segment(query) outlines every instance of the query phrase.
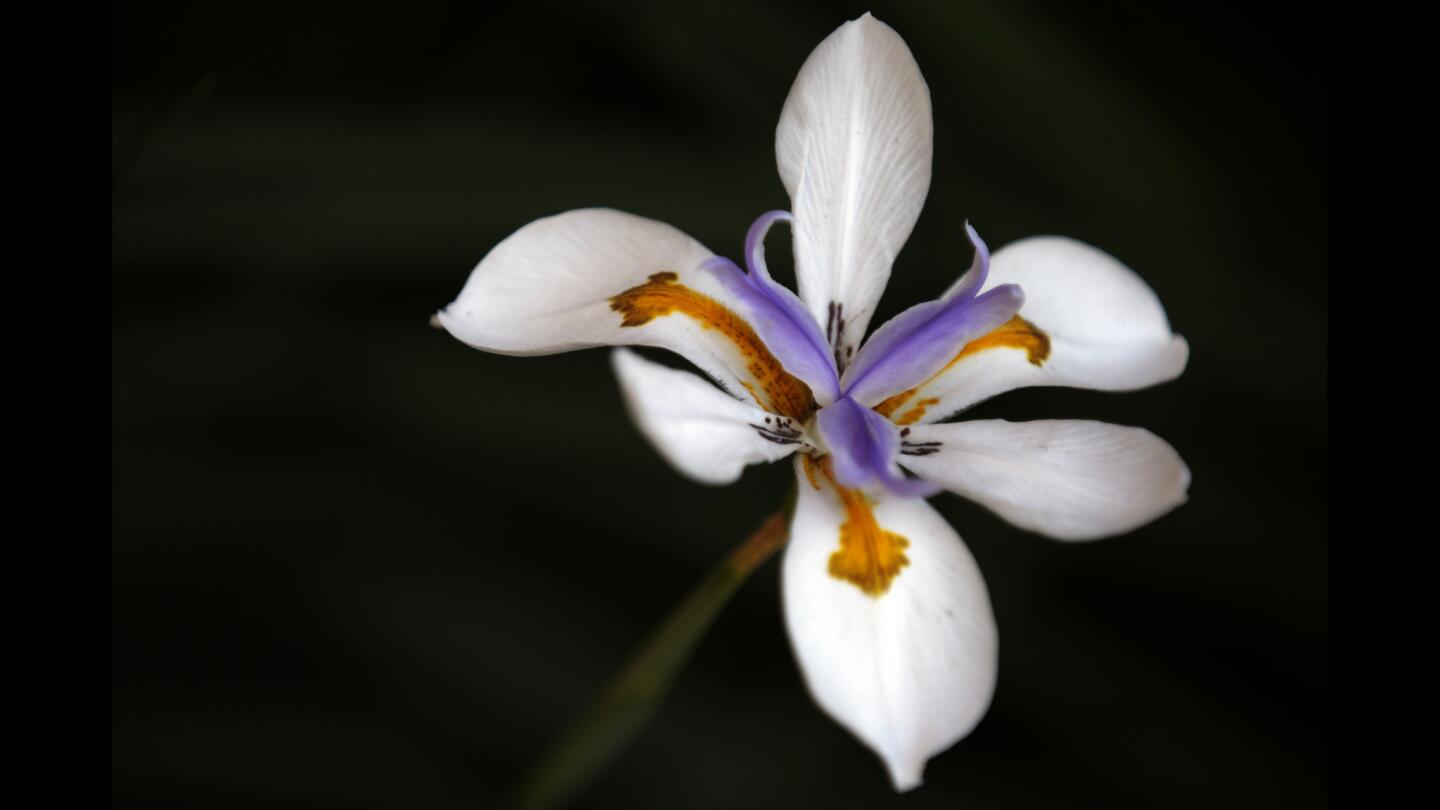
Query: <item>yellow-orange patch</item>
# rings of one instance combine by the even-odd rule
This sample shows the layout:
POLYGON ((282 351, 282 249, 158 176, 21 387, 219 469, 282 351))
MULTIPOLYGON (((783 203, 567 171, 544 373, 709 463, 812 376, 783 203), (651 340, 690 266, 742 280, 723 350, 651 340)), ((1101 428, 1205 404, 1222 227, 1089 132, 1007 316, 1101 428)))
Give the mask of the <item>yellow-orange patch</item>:
POLYGON ((947 369, 965 357, 987 349, 1004 347, 1024 350, 1027 354, 1029 362, 1040 367, 1049 356, 1051 347, 1048 335, 1033 324, 1016 315, 1004 324, 981 337, 966 344, 952 361, 947 365, 947 369))
POLYGON ((862 492, 840 486, 834 479, 829 456, 823 457, 817 462, 805 456, 802 463, 812 486, 818 487, 813 473, 817 469, 828 479, 846 513, 846 518, 839 528, 839 549, 828 558, 828 571, 831 576, 851 583, 867 595, 878 598, 884 595, 909 560, 904 551, 910 542, 901 535, 884 529, 878 524, 869 501, 862 492))
POLYGON ((828 570, 832 576, 852 583, 868 596, 879 597, 888 591, 893 580, 909 562, 904 550, 910 544, 905 537, 880 527, 867 499, 861 492, 837 486, 836 490, 846 510, 847 519, 840 527, 840 548, 829 557, 828 570))
POLYGON ((692 318, 706 330, 714 329, 731 342, 744 359, 751 380, 742 380, 742 384, 754 395, 753 383, 765 393, 765 399, 755 398, 773 412, 804 422, 813 414, 816 404, 807 384, 787 372, 747 322, 720 302, 678 283, 678 274, 671 272, 651 274, 647 282, 610 297, 610 308, 622 316, 622 327, 639 327, 656 318, 678 312, 692 318))
MULTIPOLYGON (((820 490, 821 487, 816 478, 816 471, 817 465, 812 456, 806 454, 801 456, 802 467, 809 484, 814 490, 820 490)), ((828 456, 825 462, 828 463, 828 456)))
POLYGON ((911 425, 920 420, 925 414, 928 407, 938 404, 941 400, 932 397, 919 400, 898 418, 894 420, 895 424, 902 426, 911 425))
POLYGON ((1051 348, 1049 336, 1033 324, 1016 315, 1004 324, 989 333, 966 344, 946 366, 919 386, 892 396, 875 406, 874 410, 899 425, 913 424, 923 417, 928 407, 940 403, 936 398, 921 399, 896 419, 892 416, 903 407, 920 391, 963 359, 984 350, 996 348, 1013 348, 1025 351, 1031 364, 1040 367, 1049 356, 1051 348))

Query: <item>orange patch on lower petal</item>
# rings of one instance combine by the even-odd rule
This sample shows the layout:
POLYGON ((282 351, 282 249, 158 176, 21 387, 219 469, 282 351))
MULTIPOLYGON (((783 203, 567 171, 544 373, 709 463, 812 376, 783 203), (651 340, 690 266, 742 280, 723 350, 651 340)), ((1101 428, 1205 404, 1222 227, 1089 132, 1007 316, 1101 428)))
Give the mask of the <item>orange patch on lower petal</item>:
POLYGON ((814 413, 816 404, 807 384, 787 372, 747 322, 723 304, 678 282, 678 274, 671 272, 652 274, 645 283, 624 291, 610 298, 611 309, 622 316, 622 327, 640 327, 656 318, 679 312, 691 318, 705 329, 715 329, 732 343, 744 359, 751 380, 742 380, 742 384, 754 395, 752 383, 764 391, 765 399, 755 398, 774 412, 804 422, 814 413))
POLYGON ((882 528, 875 517, 869 500, 860 491, 839 486, 835 481, 828 456, 815 461, 806 455, 801 461, 812 486, 819 488, 813 473, 818 469, 832 486, 846 513, 846 518, 839 528, 839 549, 829 556, 828 571, 831 576, 851 583, 867 595, 878 598, 884 595, 904 567, 910 562, 903 550, 909 546, 909 541, 901 535, 882 528))
POLYGON ((832 576, 852 583, 867 595, 878 598, 888 591, 894 579, 909 562, 904 550, 910 544, 906 538, 896 533, 885 530, 878 524, 869 502, 861 492, 837 486, 836 490, 846 511, 847 519, 840 527, 840 548, 829 557, 828 570, 832 576))
MULTIPOLYGON (((1051 346, 1049 336, 1033 324, 1016 315, 1004 324, 981 337, 967 343, 945 367, 918 386, 890 397, 875 406, 875 411, 888 418, 905 406, 916 394, 963 359, 984 350, 996 348, 1011 348, 1025 351, 1029 362, 1038 367, 1050 356, 1051 346)), ((897 419, 892 419, 897 425, 910 425, 923 418, 928 407, 939 403, 939 399, 929 398, 917 403, 897 419)))

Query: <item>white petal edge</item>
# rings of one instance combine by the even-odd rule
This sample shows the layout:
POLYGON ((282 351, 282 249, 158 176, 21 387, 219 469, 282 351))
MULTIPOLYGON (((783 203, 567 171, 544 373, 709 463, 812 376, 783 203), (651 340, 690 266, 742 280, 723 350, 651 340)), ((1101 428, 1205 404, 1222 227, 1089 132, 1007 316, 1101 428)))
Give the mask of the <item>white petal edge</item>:
POLYGON ((994 253, 984 290, 1008 283, 1020 284, 1026 299, 1019 316, 1045 332, 1050 341, 1050 356, 1038 367, 1030 363, 1024 350, 1012 348, 985 349, 962 360, 921 388, 913 399, 936 398, 941 403, 927 411, 923 422, 935 422, 997 394, 1023 387, 1049 385, 1112 391, 1135 390, 1178 378, 1188 362, 1189 348, 1184 338, 1173 333, 1157 295, 1133 270, 1103 251, 1073 239, 1055 236, 1024 238, 994 253))
POLYGON ((933 128, 929 90, 904 40, 892 28, 867 14, 838 28, 811 53, 799 72, 786 101, 777 128, 776 151, 779 174, 792 201, 795 261, 799 295, 822 327, 831 323, 831 302, 843 305, 844 337, 826 332, 843 363, 857 349, 890 275, 892 265, 918 219, 930 184, 933 149, 933 128))
POLYGON ((633 422, 667 461, 681 473, 698 482, 719 486, 737 481, 746 465, 775 461, 791 454, 802 445, 777 443, 762 436, 758 427, 777 428, 780 418, 750 404, 739 401, 693 373, 664 367, 624 348, 612 351, 612 363, 633 422))
POLYGON ((1091 421, 1047 420, 1015 423, 1002 420, 983 420, 913 427, 906 441, 913 443, 941 442, 938 452, 922 456, 901 456, 903 465, 920 476, 983 505, 1015 525, 1063 540, 1089 540, 1128 532, 1157 518, 1185 502, 1191 474, 1177 452, 1165 441, 1146 430, 1091 421))
POLYGON ((738 314, 741 310, 717 280, 698 266, 713 254, 696 240, 670 225, 612 209, 577 209, 530 222, 493 248, 472 272, 457 299, 436 316, 442 326, 465 343, 490 352, 513 355, 543 355, 603 345, 645 345, 669 349, 687 358, 737 397, 752 399, 740 381, 747 378, 747 361, 722 334, 680 314, 657 317, 640 327, 621 327, 623 317, 611 308, 610 299, 662 272, 676 272, 679 283, 720 302, 738 314))
POLYGON ((818 490, 811 485, 796 459, 799 494, 783 564, 783 602, 788 631, 807 687, 821 708, 876 752, 885 764, 898 792, 920 786, 925 762, 966 736, 985 714, 992 700, 997 674, 998 635, 988 594, 977 564, 952 527, 923 499, 880 495, 872 510, 880 526, 908 538, 908 562, 885 593, 876 598, 828 572, 829 556, 839 549, 839 527, 847 517, 828 482, 817 476, 818 490))

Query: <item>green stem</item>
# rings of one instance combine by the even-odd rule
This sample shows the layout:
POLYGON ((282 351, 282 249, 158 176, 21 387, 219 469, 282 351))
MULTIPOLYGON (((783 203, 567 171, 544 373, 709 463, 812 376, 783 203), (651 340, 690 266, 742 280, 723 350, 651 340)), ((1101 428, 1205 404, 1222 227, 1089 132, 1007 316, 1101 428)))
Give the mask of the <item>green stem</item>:
POLYGON ((770 517, 729 556, 713 568, 660 625, 546 757, 528 775, 518 791, 514 806, 523 810, 544 810, 559 806, 571 798, 631 742, 659 706, 680 671, 719 612, 750 574, 785 544, 796 492, 792 489, 781 510, 770 517))

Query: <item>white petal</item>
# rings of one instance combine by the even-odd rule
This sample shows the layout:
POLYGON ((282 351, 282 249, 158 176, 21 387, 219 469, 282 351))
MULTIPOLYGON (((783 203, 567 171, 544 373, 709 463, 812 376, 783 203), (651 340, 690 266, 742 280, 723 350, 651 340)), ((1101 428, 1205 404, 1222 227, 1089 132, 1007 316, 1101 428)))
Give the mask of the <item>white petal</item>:
POLYGON ((786 101, 777 130, 776 149, 779 172, 793 203, 794 247, 799 294, 820 324, 828 324, 827 335, 843 364, 857 348, 890 275, 891 266, 919 216, 930 183, 933 133, 929 91, 909 50, 895 30, 867 14, 838 28, 815 49, 802 67, 786 101), (843 335, 838 329, 837 316, 843 320, 843 335))
POLYGON ((781 459, 804 445, 793 422, 738 400, 694 374, 661 366, 625 349, 616 349, 611 357, 633 420, 666 460, 688 477, 706 484, 728 484, 738 479, 744 466, 781 459))
POLYGON ((1146 430, 1089 421, 1054 420, 1013 423, 998 419, 912 427, 906 439, 913 453, 919 447, 932 453, 902 456, 902 464, 916 474, 983 505, 1018 526, 1064 540, 1093 539, 1131 531, 1185 502, 1191 473, 1171 445, 1146 430))
MULTIPOLYGON (((1031 352, 1017 346, 984 349, 961 357, 942 373, 914 391, 909 401, 938 400, 911 422, 935 422, 1001 392, 1028 386, 1051 385, 1114 391, 1139 389, 1176 378, 1188 361, 1188 343, 1173 333, 1157 296, 1135 272, 1104 252, 1072 239, 1051 236, 1029 238, 1006 246, 993 255, 985 290, 1008 282, 1021 285, 1026 301, 1018 316, 1048 337, 1048 353, 1037 365, 1031 352)), ((891 415, 904 424, 906 410, 901 408, 891 415)))
POLYGON ((954 530, 924 499, 880 495, 872 510, 879 529, 903 536, 909 543, 901 549, 908 560, 879 595, 870 595, 854 582, 831 574, 831 559, 840 549, 841 526, 860 517, 842 501, 842 494, 820 472, 805 473, 806 456, 797 458, 799 495, 783 566, 784 608, 790 637, 810 692, 822 708, 880 755, 898 791, 919 786, 925 761, 967 735, 988 709, 996 683, 998 638, 988 595, 975 561, 954 530))
POLYGON ((601 345, 645 345, 665 348, 681 354, 736 395, 783 414, 807 409, 809 389, 787 374, 741 316, 731 296, 712 274, 698 268, 711 254, 703 245, 670 225, 609 209, 582 209, 531 222, 496 246, 475 268, 456 301, 438 314, 438 321, 461 341, 491 352, 521 355, 547 354, 601 345), (636 312, 629 326, 623 302, 647 301, 647 312, 636 312), (642 299, 617 297, 648 288, 661 292, 642 299))

